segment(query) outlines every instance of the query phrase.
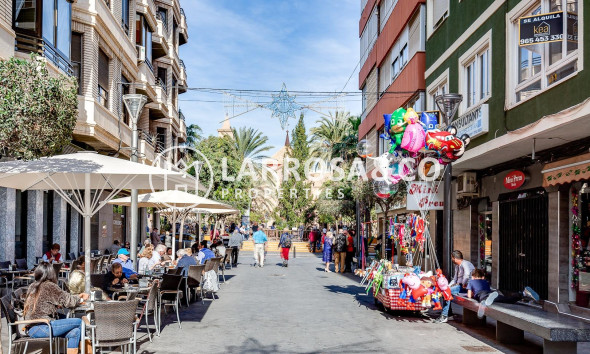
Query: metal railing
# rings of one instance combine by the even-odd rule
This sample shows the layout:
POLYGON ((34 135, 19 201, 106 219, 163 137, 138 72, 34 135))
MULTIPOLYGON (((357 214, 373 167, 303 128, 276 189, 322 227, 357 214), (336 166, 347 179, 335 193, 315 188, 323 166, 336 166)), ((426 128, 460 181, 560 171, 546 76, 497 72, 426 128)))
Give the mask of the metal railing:
POLYGON ((166 82, 160 78, 158 77, 156 80, 158 85, 163 89, 166 94, 168 93, 167 86, 166 82))
POLYGON ((178 115, 180 119, 180 120, 185 121, 186 121, 185 117, 181 110, 179 109, 178 111, 178 115))
POLYGON ((164 151, 166 149, 165 144, 164 142, 157 142, 155 148, 156 153, 160 153, 164 151))
POLYGON ((15 50, 17 51, 30 53, 31 52, 41 55, 54 64, 65 73, 71 77, 74 73, 73 68, 70 61, 58 50, 48 43, 47 43, 41 38, 36 37, 17 32, 15 40, 15 50))
POLYGON ((151 146, 154 147, 155 147, 155 145, 153 137, 148 133, 147 133, 141 129, 139 129, 139 138, 142 139, 151 146))
POLYGON ((186 71, 186 67, 184 61, 181 59, 179 59, 180 66, 184 69, 185 73, 186 71))
POLYGON ((160 20, 162 22, 164 30, 166 35, 168 35, 168 26, 167 19, 163 17, 163 15, 159 12, 156 13, 156 18, 160 20))

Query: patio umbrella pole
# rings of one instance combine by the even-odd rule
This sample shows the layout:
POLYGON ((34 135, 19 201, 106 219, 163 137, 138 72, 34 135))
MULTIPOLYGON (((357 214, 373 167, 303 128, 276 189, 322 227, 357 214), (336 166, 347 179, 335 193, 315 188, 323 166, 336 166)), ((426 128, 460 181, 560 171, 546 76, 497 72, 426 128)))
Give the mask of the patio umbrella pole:
POLYGON ((184 248, 183 243, 183 233, 184 221, 184 217, 181 217, 180 223, 179 240, 179 247, 184 248))
POLYGON ((90 266, 91 258, 90 260, 91 252, 91 213, 90 184, 90 174, 85 174, 85 182, 84 205, 84 229, 85 269, 85 292, 89 294, 91 286, 90 279, 91 279, 90 275, 91 273, 90 266))

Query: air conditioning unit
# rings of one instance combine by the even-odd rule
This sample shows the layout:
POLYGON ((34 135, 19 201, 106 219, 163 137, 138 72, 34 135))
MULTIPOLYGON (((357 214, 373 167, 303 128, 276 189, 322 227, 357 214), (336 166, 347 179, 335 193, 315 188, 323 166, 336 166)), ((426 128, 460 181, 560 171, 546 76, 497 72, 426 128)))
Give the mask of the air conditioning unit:
POLYGON ((474 195, 478 194, 478 186, 476 173, 472 172, 466 172, 459 175, 457 179, 457 194, 469 194, 474 195))
POLYGON ((146 54, 145 47, 143 46, 137 45, 138 59, 139 62, 144 62, 146 58, 146 54))

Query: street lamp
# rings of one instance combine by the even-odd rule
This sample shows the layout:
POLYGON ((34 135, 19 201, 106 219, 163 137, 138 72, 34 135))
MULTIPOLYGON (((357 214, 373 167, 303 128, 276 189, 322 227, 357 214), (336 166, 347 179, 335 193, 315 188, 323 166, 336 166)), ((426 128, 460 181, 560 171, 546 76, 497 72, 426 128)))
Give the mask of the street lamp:
MULTIPOLYGON (((130 115, 132 126, 131 158, 132 162, 138 162, 138 134, 137 125, 139 117, 144 106, 147 101, 147 96, 140 94, 127 94, 123 96, 123 101, 130 115)), ((132 261, 137 265, 137 249, 138 219, 138 189, 131 189, 131 243, 131 248, 130 252, 132 261)))
MULTIPOLYGON (((450 162, 445 169, 444 178, 444 195, 443 224, 444 229, 443 238, 443 263, 446 273, 450 275, 452 267, 451 268, 452 237, 452 215, 451 196, 452 192, 451 188, 452 172, 452 167, 450 162)), ((456 113, 463 98, 462 95, 450 93, 435 96, 435 101, 443 117, 445 126, 449 126, 452 119, 456 113)))
MULTIPOLYGON (((197 197, 199 193, 199 178, 200 172, 204 164, 202 161, 196 160, 193 164, 195 169, 195 173, 197 185, 195 193, 196 193, 197 197)), ((202 227, 201 222, 200 214, 201 213, 197 212, 197 224, 201 227, 202 227)), ((198 240, 199 244, 201 241, 201 234, 202 234, 201 230, 197 230, 198 235, 199 235, 198 240)))

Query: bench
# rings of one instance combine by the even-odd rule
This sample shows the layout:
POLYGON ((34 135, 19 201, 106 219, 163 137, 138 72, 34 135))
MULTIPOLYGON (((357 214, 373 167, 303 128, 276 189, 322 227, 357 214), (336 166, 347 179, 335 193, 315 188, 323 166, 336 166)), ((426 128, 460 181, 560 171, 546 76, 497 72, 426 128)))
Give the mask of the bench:
MULTIPOLYGON (((590 342, 590 324, 562 314, 547 312, 538 308, 521 304, 495 303, 485 309, 485 315, 496 320, 496 341, 507 344, 517 344, 523 341, 525 332, 531 333, 544 339, 543 346, 543 353, 577 353, 577 342, 590 342)), ((480 320, 477 316, 479 303, 475 300, 460 296, 454 296, 453 303, 463 307, 463 323, 470 325, 485 325, 486 321, 485 317, 480 320)))

